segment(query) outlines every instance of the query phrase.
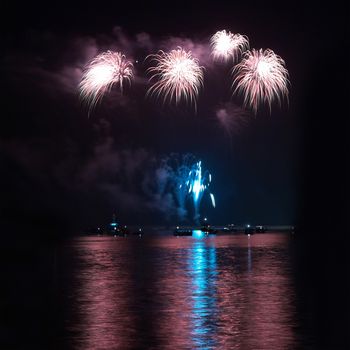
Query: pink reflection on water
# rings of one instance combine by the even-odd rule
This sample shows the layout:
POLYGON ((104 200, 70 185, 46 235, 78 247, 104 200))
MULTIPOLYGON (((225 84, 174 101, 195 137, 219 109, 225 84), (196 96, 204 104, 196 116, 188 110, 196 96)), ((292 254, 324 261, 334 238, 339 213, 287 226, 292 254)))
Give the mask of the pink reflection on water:
POLYGON ((105 237, 75 240, 73 252, 76 262, 76 272, 71 286, 67 286, 72 308, 67 324, 70 345, 77 349, 135 349, 139 348, 168 349, 257 349, 261 350, 294 349, 296 341, 293 330, 295 324, 294 295, 287 249, 288 237, 281 234, 265 234, 250 236, 220 236, 201 239, 168 237, 134 239, 105 237))
POLYGON ((122 349, 133 345, 133 340, 138 338, 134 327, 130 326, 135 322, 135 315, 130 308, 133 284, 131 280, 132 276, 129 271, 129 266, 132 262, 128 258, 130 251, 130 247, 121 241, 106 239, 91 240, 83 242, 79 250, 81 257, 80 263, 82 267, 81 273, 77 277, 76 311, 75 316, 80 320, 80 324, 73 324, 70 331, 74 332, 75 325, 80 333, 74 340, 78 349, 122 349))
POLYGON ((186 265, 188 243, 184 240, 171 238, 172 239, 164 239, 153 243, 168 255, 166 261, 159 270, 159 282, 157 292, 155 297, 162 301, 162 309, 156 321, 157 336, 162 349, 186 349, 188 346, 188 341, 191 337, 191 324, 190 320, 191 306, 190 294, 191 292, 186 265))
POLYGON ((225 259, 232 262, 217 268, 222 271, 218 280, 219 320, 219 329, 218 336, 221 349, 239 349, 243 350, 254 349, 264 350, 283 349, 293 349, 296 342, 293 330, 293 323, 294 309, 292 304, 293 298, 289 267, 287 263, 287 256, 283 257, 280 251, 287 243, 287 237, 283 235, 254 235, 249 238, 242 236, 233 237, 231 242, 237 249, 226 251, 225 259))

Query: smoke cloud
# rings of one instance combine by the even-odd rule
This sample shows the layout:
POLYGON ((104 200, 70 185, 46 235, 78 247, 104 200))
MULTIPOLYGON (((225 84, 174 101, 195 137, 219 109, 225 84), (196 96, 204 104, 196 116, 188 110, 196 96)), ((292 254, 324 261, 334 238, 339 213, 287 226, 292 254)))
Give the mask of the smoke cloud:
POLYGON ((241 107, 231 102, 230 102, 219 105, 215 111, 215 116, 219 124, 225 131, 229 136, 239 133, 242 129, 248 125, 251 116, 249 112, 241 107))

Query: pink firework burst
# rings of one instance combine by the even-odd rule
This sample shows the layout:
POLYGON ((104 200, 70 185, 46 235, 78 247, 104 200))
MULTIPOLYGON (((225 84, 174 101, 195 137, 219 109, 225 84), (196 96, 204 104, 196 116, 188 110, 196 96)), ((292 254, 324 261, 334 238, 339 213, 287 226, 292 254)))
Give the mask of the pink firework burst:
POLYGON ((224 30, 216 32, 211 38, 210 42, 212 50, 212 55, 215 61, 227 61, 232 58, 235 62, 239 56, 243 52, 249 48, 249 42, 247 37, 240 34, 234 34, 229 31, 224 30))
POLYGON ((277 100, 280 105, 283 97, 288 98, 288 72, 285 66, 284 60, 279 56, 275 54, 272 50, 268 49, 264 51, 262 49, 258 50, 253 49, 252 51, 247 51, 244 56, 241 62, 234 67, 233 72, 235 76, 233 81, 234 93, 242 93, 244 97, 244 105, 250 107, 254 112, 256 114, 259 104, 266 103, 269 107, 271 112, 272 101, 277 100))
POLYGON ((125 81, 130 84, 133 77, 133 65, 122 53, 118 52, 107 51, 100 54, 93 59, 87 66, 83 74, 82 80, 79 85, 80 93, 82 100, 86 101, 90 108, 91 109, 96 105, 106 92, 110 90, 114 84, 119 85, 121 92, 123 89, 123 85, 125 81))
POLYGON ((157 54, 149 56, 156 62, 156 66, 148 69, 149 72, 153 74, 149 80, 158 79, 150 88, 147 93, 152 95, 154 94, 158 97, 162 96, 164 101, 173 101, 174 99, 177 105, 183 98, 186 102, 191 101, 196 107, 196 99, 203 84, 203 67, 200 67, 197 59, 193 57, 190 51, 186 51, 179 47, 177 49, 166 52, 161 51, 157 54))

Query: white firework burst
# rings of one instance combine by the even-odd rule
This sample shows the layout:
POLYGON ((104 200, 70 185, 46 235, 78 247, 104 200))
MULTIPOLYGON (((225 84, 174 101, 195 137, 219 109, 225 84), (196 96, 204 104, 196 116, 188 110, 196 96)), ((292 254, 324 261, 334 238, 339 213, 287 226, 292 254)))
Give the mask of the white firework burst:
POLYGON ((125 81, 130 84, 133 77, 133 65, 122 53, 118 52, 107 51, 100 54, 93 59, 87 66, 83 74, 82 80, 79 85, 81 99, 86 101, 90 108, 91 109, 96 105, 106 92, 110 90, 114 84, 119 85, 120 90, 123 91, 123 85, 125 81))
POLYGON ((269 107, 271 112, 272 101, 277 100, 280 105, 284 97, 288 99, 288 71, 285 67, 285 63, 283 59, 277 55, 270 49, 263 51, 262 49, 258 50, 253 49, 245 53, 242 61, 233 68, 234 79, 233 81, 234 93, 242 93, 244 97, 244 105, 250 107, 256 114, 259 104, 266 103, 269 107))
POLYGON ((158 97, 162 96, 164 101, 175 102, 177 104, 182 100, 196 104, 196 99, 203 84, 203 67, 199 66, 197 59, 193 57, 190 51, 186 51, 180 47, 169 52, 159 51, 160 53, 149 56, 156 62, 156 66, 148 69, 148 70, 152 75, 150 79, 151 81, 157 79, 157 80, 149 89, 147 94, 155 95, 158 97))
POLYGON ((224 30, 216 32, 211 38, 210 42, 212 50, 212 55, 215 61, 227 61, 232 58, 234 62, 236 61, 243 52, 249 48, 249 42, 247 37, 243 35, 239 34, 234 34, 229 31, 224 30))

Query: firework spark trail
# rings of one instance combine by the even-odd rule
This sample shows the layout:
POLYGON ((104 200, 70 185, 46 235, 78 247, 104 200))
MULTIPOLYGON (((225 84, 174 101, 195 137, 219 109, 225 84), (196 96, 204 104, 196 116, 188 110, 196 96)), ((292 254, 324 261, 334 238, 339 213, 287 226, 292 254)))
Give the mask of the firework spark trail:
POLYGON ((133 77, 133 65, 122 53, 118 52, 107 51, 100 54, 93 59, 87 66, 83 74, 82 80, 79 85, 81 99, 86 101, 90 110, 96 105, 106 92, 110 90, 114 84, 118 84, 122 93, 123 87, 124 80, 130 84, 133 77))
POLYGON ((272 50, 268 49, 264 51, 262 49, 258 50, 253 49, 252 51, 247 51, 244 56, 241 62, 234 67, 233 72, 235 76, 232 86, 235 87, 234 93, 242 93, 244 97, 244 105, 251 107, 255 114, 260 103, 267 103, 271 113, 271 108, 272 102, 276 99, 280 105, 283 97, 288 98, 288 72, 285 66, 284 60, 279 56, 275 54, 272 50))
MULTIPOLYGON (((192 195, 193 202, 194 206, 194 219, 198 224, 200 216, 199 209, 201 200, 203 196, 204 192, 209 186, 211 182, 211 174, 207 171, 202 172, 201 160, 200 162, 195 163, 190 171, 188 175, 188 193, 192 195)), ((215 198, 211 193, 210 195, 213 207, 215 207, 215 198)))
POLYGON ((228 61, 231 57, 235 63, 242 53, 249 48, 249 42, 247 37, 240 34, 234 34, 229 31, 224 30, 216 32, 211 38, 210 42, 212 50, 212 56, 215 61, 228 61))
MULTIPOLYGON (((184 220, 187 214, 186 203, 187 200, 191 200, 194 206, 194 220, 198 223, 200 217, 199 212, 200 203, 204 193, 208 188, 212 180, 211 174, 207 171, 202 171, 202 166, 201 161, 197 161, 193 154, 188 153, 181 156, 173 154, 166 159, 167 168, 172 169, 171 173, 173 177, 173 183, 172 188, 175 195, 178 206, 178 216, 180 220, 184 220)), ((209 193, 212 205, 215 209, 215 198, 213 194, 209 193)))
POLYGON ((196 106, 196 99, 203 84, 203 67, 200 67, 197 59, 193 57, 190 51, 186 51, 179 47, 175 50, 168 52, 161 51, 157 54, 149 56, 156 62, 156 66, 148 69, 148 71, 152 74, 150 81, 154 79, 159 79, 150 88, 147 93, 151 95, 155 94, 158 97, 162 96, 164 102, 168 100, 170 102, 174 100, 177 105, 183 98, 187 102, 189 101, 196 106))
POLYGON ((212 206, 215 208, 216 207, 215 198, 213 194, 211 193, 210 192, 210 197, 212 202, 212 206))

